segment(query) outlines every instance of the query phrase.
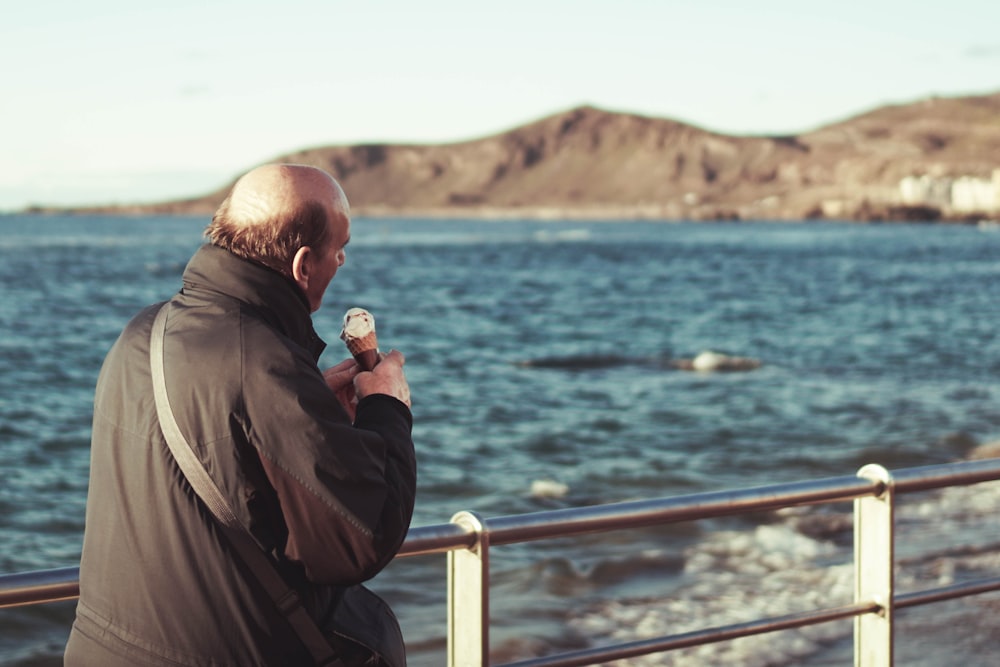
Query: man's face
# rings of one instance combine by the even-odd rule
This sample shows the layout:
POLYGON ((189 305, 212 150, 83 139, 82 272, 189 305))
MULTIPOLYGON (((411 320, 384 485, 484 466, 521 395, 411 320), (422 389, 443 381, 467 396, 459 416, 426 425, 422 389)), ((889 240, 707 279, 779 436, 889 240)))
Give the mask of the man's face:
POLYGON ((348 215, 331 208, 328 214, 329 233, 324 247, 313 251, 311 273, 306 295, 313 313, 319 309, 326 290, 338 270, 346 261, 346 246, 350 239, 350 221, 348 215))

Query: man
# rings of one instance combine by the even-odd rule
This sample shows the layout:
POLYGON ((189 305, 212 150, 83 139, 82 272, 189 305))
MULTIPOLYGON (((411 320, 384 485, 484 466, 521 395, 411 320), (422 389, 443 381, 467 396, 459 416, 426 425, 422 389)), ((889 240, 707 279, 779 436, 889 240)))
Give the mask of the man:
MULTIPOLYGON (((182 290, 168 302, 164 352, 167 395, 180 430, 238 518, 322 628, 343 664, 404 664, 402 640, 394 617, 383 602, 359 585, 391 562, 405 536, 412 514, 416 484, 409 391, 400 352, 388 352, 372 372, 362 372, 351 358, 322 373, 316 363, 325 345, 312 329, 311 316, 344 260, 350 233, 349 204, 339 185, 322 170, 298 165, 265 165, 241 177, 207 229, 210 242, 198 250, 185 269, 182 290)), ((149 359, 151 326, 159 305, 144 310, 128 324, 104 361, 95 395, 91 472, 77 614, 65 654, 65 665, 311 665, 311 656, 182 474, 167 445, 156 414, 149 359)))

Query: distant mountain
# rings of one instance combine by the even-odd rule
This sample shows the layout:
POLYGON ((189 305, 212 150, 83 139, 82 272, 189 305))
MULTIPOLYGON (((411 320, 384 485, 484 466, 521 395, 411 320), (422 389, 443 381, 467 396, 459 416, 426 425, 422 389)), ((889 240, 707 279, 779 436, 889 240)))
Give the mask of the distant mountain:
MULTIPOLYGON (((923 207, 913 212, 900 205, 899 183, 906 175, 988 178, 1000 165, 1000 94, 928 99, 909 104, 887 106, 797 136, 729 136, 670 120, 581 106, 493 136, 458 143, 427 145, 372 144, 320 147, 279 156, 267 162, 294 162, 322 167, 340 181, 348 195, 355 215, 399 215, 702 219, 796 219, 809 218, 870 219, 935 216, 923 207)), ((141 206, 93 208, 89 211, 188 214, 211 214, 231 187, 201 197, 141 206)))

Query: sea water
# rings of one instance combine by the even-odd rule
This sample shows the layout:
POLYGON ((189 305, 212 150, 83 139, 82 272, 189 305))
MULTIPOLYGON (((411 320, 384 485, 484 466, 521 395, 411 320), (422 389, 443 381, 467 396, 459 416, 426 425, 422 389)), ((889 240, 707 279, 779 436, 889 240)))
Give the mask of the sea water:
MULTIPOLYGON (((959 460, 1000 437, 1000 234, 970 226, 809 223, 655 223, 355 219, 346 261, 314 318, 317 330, 330 344, 321 364, 331 365, 347 355, 337 339, 342 312, 357 304, 375 313, 382 347, 403 350, 413 396, 419 480, 414 526, 444 523, 458 510, 475 510, 485 517, 847 475, 869 462, 897 468, 959 460), (745 373, 704 373, 676 370, 676 362, 706 350, 752 358, 761 366, 745 373)), ((183 266, 201 242, 205 218, 0 217, 0 560, 0 573, 77 565, 84 525, 93 387, 103 356, 134 312, 177 291, 183 266)), ((850 602, 852 585, 850 504, 499 547, 491 556, 492 658, 500 662, 574 648, 652 637, 850 602)), ((907 497, 900 502, 899 592, 986 576, 1000 572, 1000 488, 987 484, 907 497)), ((990 664, 1000 658, 996 594, 899 612, 897 656, 903 665, 990 664)), ((635 665, 747 665, 850 664, 851 623, 845 621, 632 660, 635 665)), ((391 602, 400 617, 413 666, 445 663, 445 558, 436 555, 398 559, 370 585, 391 602)), ((73 602, 0 610, 0 664, 57 666, 72 619, 73 602)))

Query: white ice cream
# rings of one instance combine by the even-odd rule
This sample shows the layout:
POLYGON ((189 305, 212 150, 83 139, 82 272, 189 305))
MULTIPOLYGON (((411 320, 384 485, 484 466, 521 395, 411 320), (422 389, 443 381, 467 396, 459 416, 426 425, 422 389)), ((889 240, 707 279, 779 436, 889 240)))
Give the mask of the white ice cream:
POLYGON ((375 331, 375 325, 373 315, 365 309, 356 307, 350 309, 345 313, 344 318, 343 329, 340 337, 344 340, 351 338, 355 339, 364 337, 375 331))

